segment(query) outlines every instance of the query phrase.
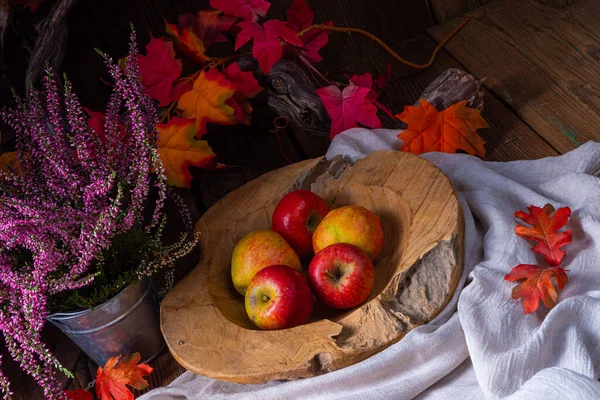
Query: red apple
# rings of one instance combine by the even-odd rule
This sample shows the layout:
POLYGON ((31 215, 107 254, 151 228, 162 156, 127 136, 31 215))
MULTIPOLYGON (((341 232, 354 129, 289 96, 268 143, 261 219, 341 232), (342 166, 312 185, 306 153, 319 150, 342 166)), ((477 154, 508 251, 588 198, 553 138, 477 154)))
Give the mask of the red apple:
POLYGON ((358 247, 345 243, 337 243, 327 247, 315 255, 310 264, 308 272, 309 280, 315 296, 322 304, 334 308, 345 309, 355 307, 367 299, 373 288, 375 277, 375 271, 372 263, 368 255, 358 247))
POLYGON ((332 210, 322 221, 314 233, 313 238, 313 247, 315 254, 329 246, 336 243, 346 243, 354 245, 366 252, 372 261, 379 255, 383 247, 384 237, 381 221, 379 217, 371 211, 361 206, 355 205, 349 205, 332 210))
POLYGON ((290 328, 307 322, 313 309, 313 297, 309 286, 306 280, 296 269, 283 265, 273 265, 260 270, 254 277, 247 288, 245 298, 245 307, 248 315, 253 323, 261 329, 269 330, 290 328))
POLYGON ((307 259, 313 254, 312 241, 312 235, 321 221, 331 209, 321 197, 316 194, 306 190, 296 190, 285 195, 278 203, 274 211, 272 219, 272 229, 283 237, 291 246, 301 259, 307 259))
POLYGON ((262 269, 272 265, 287 265, 299 271, 302 271, 302 265, 297 255, 286 241, 276 232, 264 230, 259 230, 248 233, 240 240, 235 247, 232 254, 231 267, 232 280, 236 289, 240 294, 244 295, 247 287, 254 276, 262 269))

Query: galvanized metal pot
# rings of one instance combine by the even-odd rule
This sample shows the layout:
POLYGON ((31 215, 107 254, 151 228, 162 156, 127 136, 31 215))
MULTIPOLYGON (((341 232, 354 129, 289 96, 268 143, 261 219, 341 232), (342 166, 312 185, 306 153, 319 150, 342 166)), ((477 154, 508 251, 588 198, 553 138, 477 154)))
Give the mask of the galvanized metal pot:
POLYGON ((99 365, 103 366, 110 357, 139 352, 143 362, 147 362, 159 354, 165 345, 160 329, 159 318, 158 299, 150 278, 145 278, 132 284, 111 299, 93 309, 66 313, 55 313, 46 318, 66 334, 93 360, 99 365))

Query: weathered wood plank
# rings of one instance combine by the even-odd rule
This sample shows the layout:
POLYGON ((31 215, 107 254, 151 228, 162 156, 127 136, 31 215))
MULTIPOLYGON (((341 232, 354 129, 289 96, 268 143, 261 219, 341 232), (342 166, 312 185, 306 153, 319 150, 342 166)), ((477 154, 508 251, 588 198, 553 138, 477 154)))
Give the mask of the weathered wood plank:
POLYGON ((430 0, 430 5, 434 19, 435 19, 436 23, 442 23, 448 21, 488 3, 490 0, 430 0))
MULTIPOLYGON (((485 89, 483 116, 491 127, 481 131, 481 135, 486 142, 487 159, 494 161, 508 161, 520 159, 535 159, 559 154, 548 143, 531 129, 490 92, 485 89)), ((447 52, 442 50, 431 67, 423 71, 419 71, 394 63, 392 69, 392 76, 388 85, 382 93, 380 101, 390 107, 393 113, 401 112, 405 105, 412 105, 426 87, 443 72, 449 68, 464 68, 447 52)), ((425 62, 437 44, 425 35, 420 35, 412 39, 393 46, 399 53, 414 62, 425 62)), ((374 60, 377 64, 383 66, 389 58, 386 52, 376 51, 374 60)))
MULTIPOLYGON (((600 24, 581 23, 585 17, 589 22, 600 20, 600 11, 593 1, 582 0, 574 7, 561 10, 534 2, 523 2, 516 0, 498 0, 472 13, 473 20, 447 45, 447 50, 472 73, 480 78, 487 77, 485 85, 506 103, 534 130, 542 136, 561 153, 568 151, 589 140, 600 140, 600 133, 597 128, 600 123, 600 83, 599 62, 587 51, 583 52, 577 49, 597 49, 600 41, 600 24), (572 13, 577 13, 580 18, 570 18, 572 13)), ((428 30, 435 40, 440 41, 456 23, 452 22, 428 30)))
MULTIPOLYGON (((1 354, 3 354, 2 369, 7 375, 11 381, 11 389, 14 393, 14 399, 40 400, 44 399, 43 390, 35 382, 31 377, 22 372, 18 363, 13 360, 4 348, 3 342, 1 354)), ((70 370, 74 370, 79 360, 81 351, 71 340, 56 327, 50 324, 46 324, 44 328, 43 337, 49 348, 57 357, 64 367, 70 370)), ((66 385, 69 380, 65 375, 57 372, 57 378, 66 385)))

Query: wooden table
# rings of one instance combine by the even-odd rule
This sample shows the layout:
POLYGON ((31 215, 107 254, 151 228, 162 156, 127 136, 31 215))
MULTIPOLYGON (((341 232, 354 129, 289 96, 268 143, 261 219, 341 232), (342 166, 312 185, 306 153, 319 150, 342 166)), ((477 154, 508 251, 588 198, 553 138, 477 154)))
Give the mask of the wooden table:
MULTIPOLYGON (((565 7, 556 2, 546 5, 542 2, 517 0, 496 0, 470 13, 472 20, 440 53, 434 65, 425 71, 417 71, 393 63, 392 78, 380 101, 399 113, 404 105, 412 104, 426 86, 447 68, 460 67, 481 79, 485 78, 486 91, 484 116, 491 127, 481 133, 487 144, 488 161, 508 161, 522 159, 534 159, 562 154, 590 140, 600 140, 600 26, 600 2, 593 0, 581 0, 565 7)), ((325 55, 327 59, 335 56, 338 66, 355 72, 380 71, 389 59, 387 54, 363 38, 353 38, 351 42, 361 45, 361 51, 369 53, 359 58, 348 46, 330 48, 325 55)), ((388 43, 398 52, 414 62, 425 62, 437 43, 465 16, 432 28, 411 39, 388 43)), ((85 387, 95 374, 95 367, 61 334, 50 329, 48 335, 66 367, 71 368, 76 372, 76 379, 64 383, 69 388, 85 387)), ((168 384, 185 370, 165 351, 150 364, 156 369, 149 379, 152 388, 168 384)), ((40 392, 31 381, 15 372, 19 368, 7 361, 17 399, 32 399, 41 398, 40 392)))

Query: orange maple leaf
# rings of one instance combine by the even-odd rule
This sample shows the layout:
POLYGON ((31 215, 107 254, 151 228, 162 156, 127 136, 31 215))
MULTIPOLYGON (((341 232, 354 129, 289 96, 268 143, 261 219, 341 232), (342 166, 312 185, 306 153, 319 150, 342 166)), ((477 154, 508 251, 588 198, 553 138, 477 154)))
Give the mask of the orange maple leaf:
POLYGON ((67 390, 65 391, 66 397, 67 399, 72 400, 93 400, 93 396, 91 392, 86 391, 85 389, 80 388, 73 391, 67 390))
POLYGON ((110 358, 105 365, 105 368, 99 367, 97 372, 96 381, 96 394, 100 400, 133 400, 134 396, 127 387, 128 385, 138 390, 142 390, 148 387, 148 382, 143 377, 152 373, 154 369, 146 364, 138 364, 141 358, 139 353, 135 353, 124 356, 119 363, 120 356, 110 358))
POLYGON ((194 83, 192 90, 187 92, 182 95, 178 103, 178 107, 183 111, 183 116, 187 118, 194 118, 196 121, 197 134, 200 138, 206 131, 206 123, 208 122, 225 125, 235 124, 236 121, 234 109, 227 104, 227 100, 231 98, 235 92, 235 87, 222 73, 215 69, 206 71, 202 71, 194 83))
POLYGON ((180 187, 190 187, 190 182, 192 177, 189 171, 189 166, 193 166, 204 167, 212 163, 215 156, 207 141, 195 139, 196 131, 194 120, 174 117, 168 124, 157 124, 158 136, 158 151, 160 155, 167 174, 167 184, 180 187))
POLYGON ((467 101, 461 101, 440 112, 432 105, 424 99, 420 99, 419 106, 406 106, 403 112, 395 116, 407 124, 408 128, 397 136, 405 142, 401 150, 415 154, 421 154, 426 152, 437 151, 448 153, 455 153, 459 148, 472 155, 476 155, 483 158, 485 156, 484 141, 477 133, 477 129, 487 128, 489 124, 482 118, 479 110, 466 107, 467 101))
POLYGON ((0 155, 0 171, 14 171, 18 170, 18 160, 16 154, 16 152, 9 152, 1 154, 0 155))
POLYGON ((521 225, 515 226, 515 233, 519 236, 539 242, 531 249, 536 253, 544 255, 547 263, 552 266, 559 266, 566 253, 561 248, 572 241, 572 231, 568 230, 560 233, 558 231, 566 225, 571 214, 571 209, 568 207, 561 208, 555 212, 554 207, 550 204, 546 204, 543 208, 532 206, 528 207, 530 215, 522 211, 515 212, 515 217, 520 219, 533 227, 528 227, 521 225))
MULTIPOLYGON (((15 152, 8 152, 0 154, 0 171, 9 172, 18 170, 18 160, 15 152)), ((2 140, 2 134, 0 131, 0 143, 2 140)))
POLYGON ((188 56, 192 60, 202 65, 206 62, 208 58, 205 54, 205 47, 201 39, 196 35, 192 29, 186 27, 182 29, 181 34, 176 25, 172 24, 166 23, 166 33, 173 38, 176 48, 188 56))
POLYGON ((552 309, 556 304, 558 297, 558 291, 564 287, 568 281, 566 270, 560 267, 550 267, 546 268, 535 265, 522 264, 515 267, 506 275, 504 279, 510 281, 521 281, 518 285, 513 288, 511 298, 516 299, 523 298, 523 302, 524 310, 526 314, 533 312, 538 308, 540 298, 547 309, 552 309), (551 278, 554 278, 557 288, 554 285, 551 278))

